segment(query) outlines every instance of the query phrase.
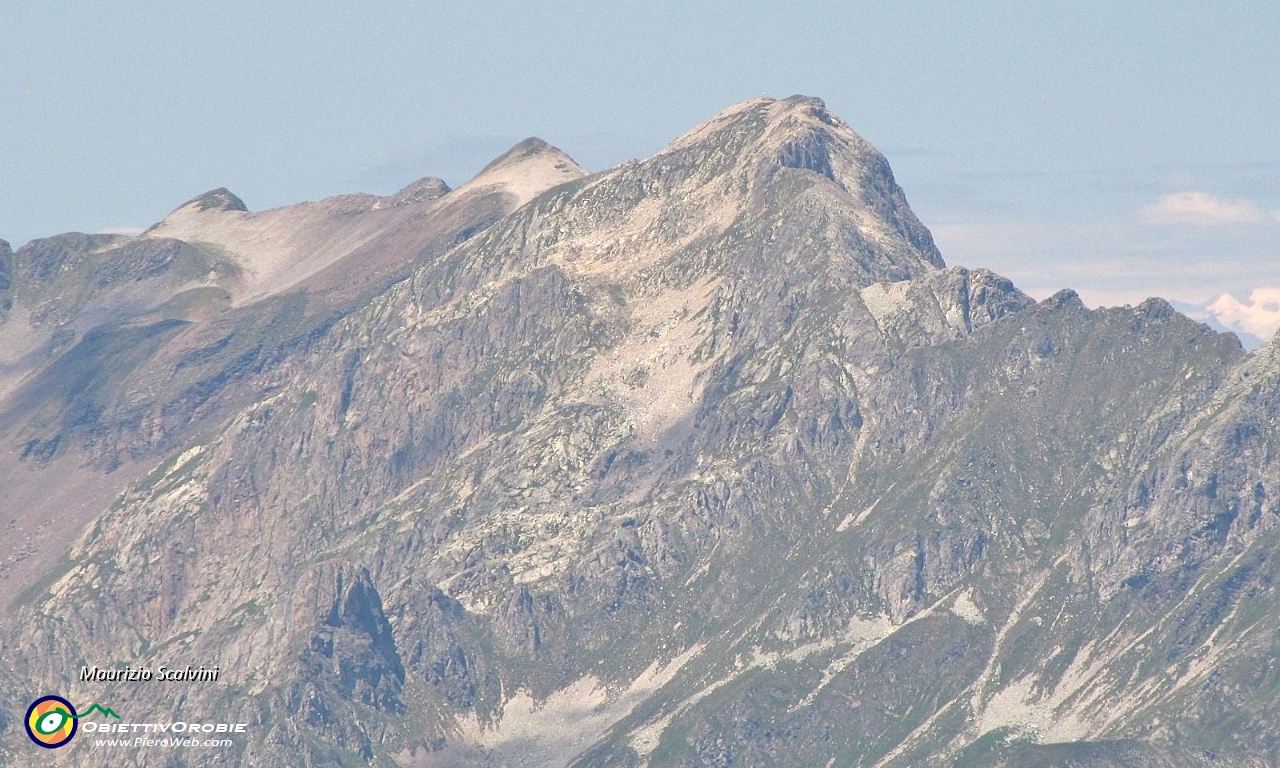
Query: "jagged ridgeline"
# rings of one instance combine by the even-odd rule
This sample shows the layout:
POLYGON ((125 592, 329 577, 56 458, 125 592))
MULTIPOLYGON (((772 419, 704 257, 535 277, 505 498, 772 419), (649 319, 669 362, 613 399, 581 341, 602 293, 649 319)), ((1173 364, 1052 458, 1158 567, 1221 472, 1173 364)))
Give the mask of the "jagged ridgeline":
MULTIPOLYGON (((714 117, 651 158, 592 175, 540 140, 523 141, 458 190, 427 178, 392 196, 351 195, 256 213, 225 189, 199 196, 138 237, 64 235, 0 251, 0 476, 6 489, 0 736, 9 764, 28 765, 35 751, 20 725, 27 702, 46 691, 104 704, 133 722, 248 722, 235 747, 201 754, 201 764, 259 766, 1247 766, 1280 764, 1278 647, 1280 342, 1252 353, 1154 299, 1135 307, 1089 310, 1069 290, 1037 303, 991 272, 946 266, 879 153, 814 98, 749 100, 714 117), (81 682, 83 666, 219 667, 218 684, 81 682)), ((117 766, 124 754, 78 739, 40 758, 61 765, 117 766)), ((175 765, 171 752, 135 749, 128 764, 175 765)))

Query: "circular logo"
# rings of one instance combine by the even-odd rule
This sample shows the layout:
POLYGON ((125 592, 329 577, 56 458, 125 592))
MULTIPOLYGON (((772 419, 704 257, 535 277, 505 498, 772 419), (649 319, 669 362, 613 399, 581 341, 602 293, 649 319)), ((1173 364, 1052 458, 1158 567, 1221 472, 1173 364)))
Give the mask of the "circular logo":
POLYGON ((36 700, 29 708, 25 720, 26 732, 35 743, 46 748, 58 748, 68 743, 76 733, 77 728, 76 711, 72 704, 61 697, 50 695, 36 700))

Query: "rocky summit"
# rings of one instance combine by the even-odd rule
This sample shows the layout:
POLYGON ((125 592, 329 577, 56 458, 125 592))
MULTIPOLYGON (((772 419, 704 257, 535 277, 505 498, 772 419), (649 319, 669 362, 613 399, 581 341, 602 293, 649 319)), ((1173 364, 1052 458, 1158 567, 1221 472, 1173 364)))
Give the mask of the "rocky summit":
POLYGON ((1246 355, 1236 338, 1187 319, 1161 300, 1091 311, 1069 290, 1037 302, 991 271, 946 266, 880 153, 814 98, 754 99, 723 111, 652 157, 592 175, 540 139, 523 141, 457 190, 429 177, 392 196, 350 195, 256 213, 225 188, 194 198, 139 237, 69 234, 0 249, 0 478, 5 532, 0 549, 0 749, 8 765, 141 766, 1264 766, 1280 761, 1280 339, 1246 355), (124 747, 97 739, 109 724, 244 723, 222 746, 124 747), (65 748, 40 750, 24 732, 28 704, 52 692, 81 707, 80 731, 65 748), (161 676, 200 667, 219 670, 215 681, 161 676), (151 680, 82 672, 128 667, 151 680), (122 719, 82 714, 96 702, 122 719))

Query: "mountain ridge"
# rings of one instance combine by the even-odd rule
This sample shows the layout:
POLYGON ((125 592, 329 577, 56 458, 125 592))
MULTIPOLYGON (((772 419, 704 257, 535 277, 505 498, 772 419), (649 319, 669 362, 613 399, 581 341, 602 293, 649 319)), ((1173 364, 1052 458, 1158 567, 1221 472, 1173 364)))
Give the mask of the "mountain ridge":
MULTIPOLYGON (((722 112, 649 159, 582 176, 542 142, 517 144, 488 174, 531 159, 569 178, 527 198, 489 180, 448 192, 284 291, 164 325, 147 320, 150 348, 112 327, 53 359, 116 375, 95 392, 25 403, 2 436, 50 448, 44 472, 126 453, 149 466, 11 606, 16 619, 1 633, 4 755, 23 761, 16 700, 36 686, 103 701, 135 718, 224 712, 256 729, 228 764, 399 765, 942 765, 1078 759, 1092 765, 1244 765, 1278 756, 1276 678, 1244 675, 1276 646, 1272 552, 1280 523, 1276 341, 1257 354, 1156 302, 1091 311, 1069 290, 1037 303, 995 273, 945 264, 882 156, 813 98, 754 99, 722 112), (187 657, 222 663, 227 687, 112 689, 74 679, 79 663, 174 664, 187 657), (382 260, 377 281, 352 278, 382 260), (117 349, 133 350, 130 375, 117 349)), ((105 765, 112 757, 81 743, 55 761, 105 765)))

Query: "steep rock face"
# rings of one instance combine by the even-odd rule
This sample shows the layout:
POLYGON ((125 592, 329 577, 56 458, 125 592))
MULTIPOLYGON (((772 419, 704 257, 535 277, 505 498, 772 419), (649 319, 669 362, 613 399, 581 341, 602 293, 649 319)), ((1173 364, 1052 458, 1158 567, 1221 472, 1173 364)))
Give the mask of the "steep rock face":
MULTIPOLYGON (((303 294, 244 304, 138 354, 137 370, 170 372, 183 386, 123 401, 148 405, 167 457, 84 532, 61 567, 24 595, 2 647, 13 663, 5 689, 49 688, 111 701, 134 719, 219 712, 255 727, 243 750, 217 759, 244 765, 941 765, 1078 761, 1088 765, 1197 764, 1274 757, 1273 743, 1247 737, 1274 722, 1274 675, 1253 683, 1242 670, 1265 666, 1277 638, 1271 570, 1278 370, 1275 346, 1246 359, 1237 344, 1155 302, 1091 312, 1069 291, 1037 303, 991 272, 945 266, 878 153, 814 99, 754 100, 725 111, 652 158, 588 177, 535 139, 517 146, 451 196, 491 195, 505 214, 424 248, 403 280, 344 293, 324 268, 302 282, 303 294), (106 688, 73 680, 81 662, 221 663, 227 685, 106 688)), ((357 253, 398 265, 399 246, 423 235, 405 219, 332 263, 356 264, 357 253)), ((67 764, 107 764, 113 756, 78 744, 67 764)), ((10 726, 3 739, 16 760, 22 747, 10 726)), ((106 409, 85 416, 95 430, 110 422, 106 409)), ((192 211, 244 220, 244 210, 192 211)))
POLYGON ((511 212, 516 201, 502 190, 484 189, 454 196, 440 179, 425 178, 386 198, 355 195, 254 215, 225 188, 193 199, 142 237, 70 234, 31 242, 14 253, 6 245, 0 257, 0 385, 0 483, 11 490, 0 503, 7 534, 0 542, 0 599, 8 601, 58 562, 79 531, 167 452, 182 449, 193 434, 222 428, 238 408, 258 397, 281 363, 322 336, 338 319, 359 308, 424 261, 432 261, 511 212), (244 289, 263 274, 235 246, 276 264, 282 247, 300 247, 309 242, 325 245, 283 266, 297 282, 274 285, 279 294, 244 303, 244 289))
MULTIPOLYGON (((70 234, 30 242, 15 252, 0 248, 0 411, 0 485, 6 489, 0 508, 5 534, 0 540, 0 600, 6 601, 57 561, 79 529, 109 505, 114 495, 146 469, 134 465, 127 452, 103 439, 105 411, 127 381, 145 367, 145 360, 183 324, 224 310, 230 297, 218 282, 234 274, 235 267, 182 242, 164 239, 141 241, 118 236, 70 234), (97 467, 85 470, 80 449, 87 444, 98 455, 97 467)), ((142 384, 154 389, 154 380, 142 384)))
POLYGON ((73 233, 34 241, 13 252, 0 253, 0 340, 0 397, 8 392, 27 374, 65 350, 69 342, 94 327, 118 323, 151 313, 180 316, 194 304, 217 301, 216 290, 201 292, 234 272, 234 266, 217 260, 183 242, 165 239, 142 243, 119 235, 87 235, 73 233), (182 295, 187 301, 172 301, 182 295))

